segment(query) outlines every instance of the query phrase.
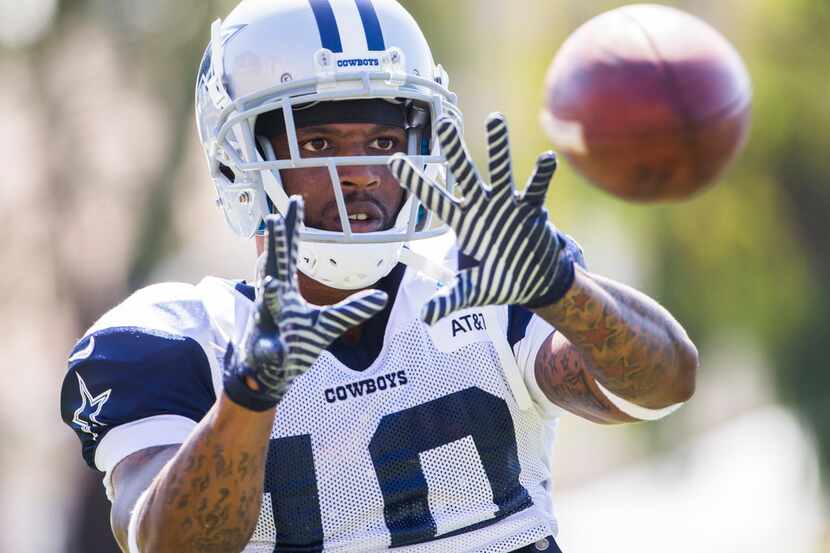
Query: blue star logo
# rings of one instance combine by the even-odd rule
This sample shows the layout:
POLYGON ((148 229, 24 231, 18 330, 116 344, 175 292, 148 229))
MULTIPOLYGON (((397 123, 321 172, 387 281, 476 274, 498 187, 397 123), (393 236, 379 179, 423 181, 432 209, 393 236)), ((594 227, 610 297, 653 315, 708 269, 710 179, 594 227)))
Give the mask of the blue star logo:
POLYGON ((108 400, 111 393, 111 388, 94 397, 93 397, 81 375, 76 373, 79 384, 79 389, 82 401, 81 406, 74 412, 73 422, 84 432, 92 435, 94 441, 99 435, 92 429, 106 425, 97 419, 104 405, 108 400))

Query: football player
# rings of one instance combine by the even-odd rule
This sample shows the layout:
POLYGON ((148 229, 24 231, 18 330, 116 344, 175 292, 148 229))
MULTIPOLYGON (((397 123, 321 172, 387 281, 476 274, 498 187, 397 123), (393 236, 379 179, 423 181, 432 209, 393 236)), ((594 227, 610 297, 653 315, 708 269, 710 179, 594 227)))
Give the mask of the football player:
POLYGON ((169 283, 145 287, 105 314, 74 347, 62 391, 62 416, 79 436, 85 461, 105 474, 114 534, 123 551, 132 553, 373 551, 457 552, 557 551, 549 455, 558 416, 565 410, 603 424, 660 418, 687 400, 693 392, 698 353, 679 324, 653 300, 628 287, 586 271, 578 245, 549 222, 543 203, 557 160, 544 153, 522 193, 513 184, 506 121, 497 114, 488 119, 489 175, 486 181, 471 161, 461 136, 461 114, 444 70, 436 65, 417 23, 395 0, 244 0, 224 22, 216 22, 197 80, 196 107, 200 137, 222 209, 233 231, 255 237, 261 261, 254 284, 208 277, 196 285, 169 283))

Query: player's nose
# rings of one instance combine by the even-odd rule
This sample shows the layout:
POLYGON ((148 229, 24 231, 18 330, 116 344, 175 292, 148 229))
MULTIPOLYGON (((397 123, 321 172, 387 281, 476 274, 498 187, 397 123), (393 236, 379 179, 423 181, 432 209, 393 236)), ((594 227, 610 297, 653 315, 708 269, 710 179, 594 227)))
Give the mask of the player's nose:
POLYGON ((341 184, 344 188, 374 189, 380 186, 381 179, 377 172, 372 170, 372 167, 364 166, 353 166, 349 167, 342 167, 338 169, 338 174, 340 178, 341 184))

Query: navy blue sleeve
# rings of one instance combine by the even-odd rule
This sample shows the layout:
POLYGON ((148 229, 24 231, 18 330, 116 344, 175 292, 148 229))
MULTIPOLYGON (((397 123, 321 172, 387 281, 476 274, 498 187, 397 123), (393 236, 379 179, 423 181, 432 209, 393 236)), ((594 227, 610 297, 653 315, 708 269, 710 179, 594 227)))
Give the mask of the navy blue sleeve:
POLYGON ((511 349, 520 341, 525 337, 527 329, 533 315, 531 311, 523 306, 515 305, 508 305, 507 332, 507 338, 511 349))
POLYGON ((208 359, 201 345, 195 339, 137 327, 116 327, 97 331, 79 341, 69 359, 69 369, 61 388, 61 414, 64 422, 74 430, 81 441, 83 458, 94 469, 95 450, 105 434, 119 425, 158 415, 179 415, 199 422, 216 400, 208 359))

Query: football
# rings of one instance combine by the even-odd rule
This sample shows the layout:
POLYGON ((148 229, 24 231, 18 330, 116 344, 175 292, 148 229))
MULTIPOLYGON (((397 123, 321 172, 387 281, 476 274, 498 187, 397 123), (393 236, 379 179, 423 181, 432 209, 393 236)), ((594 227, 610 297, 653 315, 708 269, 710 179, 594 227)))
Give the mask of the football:
POLYGON ((655 5, 629 5, 601 14, 581 26, 564 43, 551 64, 545 80, 545 104, 541 114, 542 124, 557 150, 587 179, 617 197, 640 202, 685 199, 714 181, 745 145, 751 118, 752 89, 749 74, 738 52, 719 32, 700 19, 677 9, 655 5))

